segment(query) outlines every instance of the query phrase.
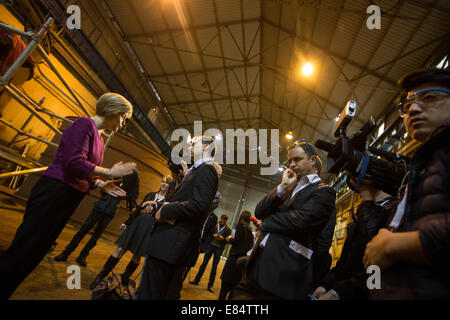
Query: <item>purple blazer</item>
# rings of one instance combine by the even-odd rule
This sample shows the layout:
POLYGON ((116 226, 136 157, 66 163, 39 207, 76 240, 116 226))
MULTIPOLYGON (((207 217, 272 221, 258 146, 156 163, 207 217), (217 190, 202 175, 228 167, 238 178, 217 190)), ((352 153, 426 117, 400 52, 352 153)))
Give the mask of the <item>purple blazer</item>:
POLYGON ((103 140, 93 120, 87 117, 81 117, 75 121, 64 131, 53 161, 43 175, 63 182, 82 192, 86 193, 89 191, 93 176, 91 175, 96 166, 100 166, 103 162, 104 144, 103 140))

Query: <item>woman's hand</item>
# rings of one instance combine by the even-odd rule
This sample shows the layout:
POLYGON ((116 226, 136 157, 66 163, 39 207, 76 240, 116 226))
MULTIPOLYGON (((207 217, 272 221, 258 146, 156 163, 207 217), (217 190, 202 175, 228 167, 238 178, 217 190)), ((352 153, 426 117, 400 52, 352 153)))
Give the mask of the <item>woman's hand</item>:
POLYGON ((124 197, 126 196, 126 192, 114 183, 122 182, 122 179, 118 179, 116 180, 111 180, 104 182, 103 181, 100 185, 101 190, 105 193, 111 195, 109 196, 118 197, 124 197))
POLYGON ((133 172, 136 168, 136 163, 132 162, 124 163, 121 161, 115 164, 114 164, 112 168, 110 169, 110 173, 112 177, 122 177, 133 173, 133 172))
POLYGON ((119 230, 123 231, 126 230, 127 226, 126 224, 121 224, 121 227, 120 225, 119 230))
POLYGON ((156 201, 150 200, 151 201, 146 201, 141 204, 141 207, 144 208, 148 206, 157 205, 156 201))
POLYGON ((141 208, 142 208, 140 212, 144 214, 153 213, 157 205, 156 201, 144 201, 146 202, 142 203, 141 208))

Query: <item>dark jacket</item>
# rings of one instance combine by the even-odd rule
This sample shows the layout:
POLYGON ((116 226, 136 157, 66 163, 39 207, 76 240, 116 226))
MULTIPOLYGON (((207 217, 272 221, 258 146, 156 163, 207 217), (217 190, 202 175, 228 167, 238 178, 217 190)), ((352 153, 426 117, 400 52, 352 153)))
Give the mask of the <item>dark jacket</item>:
POLYGON ((203 233, 201 239, 201 250, 204 252, 209 245, 211 241, 213 238, 213 236, 216 231, 216 227, 218 219, 218 217, 213 213, 215 212, 211 212, 206 219, 206 220, 204 224, 204 230, 202 225, 203 233))
POLYGON ((334 233, 336 222, 336 209, 334 209, 330 216, 329 220, 325 226, 321 231, 318 236, 312 259, 313 260, 314 270, 313 274, 314 278, 314 282, 317 283, 325 276, 330 269, 332 261, 332 258, 329 252, 331 245, 334 233))
POLYGON ((236 265, 236 262, 239 257, 246 256, 248 251, 253 247, 254 238, 251 229, 246 227, 242 223, 238 223, 236 227, 235 235, 233 239, 228 242, 232 245, 230 249, 228 257, 222 272, 221 279, 233 285, 237 285, 241 279, 242 275, 242 268, 236 265))
MULTIPOLYGON (((278 197, 276 188, 269 193, 265 198, 258 203, 255 212, 255 216, 262 221, 261 232, 271 234, 261 254, 258 273, 258 278, 260 286, 269 293, 285 299, 306 299, 314 284, 313 275, 313 265, 310 257, 299 252, 300 245, 309 249, 315 248, 318 235, 328 222, 335 207, 335 200, 336 194, 333 188, 317 183, 312 183, 300 191, 291 199, 292 190, 282 198, 278 197)), ((251 265, 256 251, 255 249, 247 265, 247 270, 251 265)))
POLYGON ((450 276, 448 267, 450 263, 450 119, 447 119, 417 151, 412 159, 410 168, 407 199, 404 217, 399 227, 398 232, 419 231, 419 236, 430 264, 423 264, 408 262, 399 262, 389 269, 383 272, 381 279, 381 290, 372 290, 370 298, 377 299, 450 299, 450 276))
POLYGON ((226 240, 227 237, 231 235, 231 230, 228 225, 225 225, 223 229, 220 232, 218 231, 220 228, 219 224, 216 224, 215 228, 214 226, 214 231, 213 238, 210 243, 210 246, 218 247, 223 249, 225 246, 225 245, 229 243, 228 240, 226 240), (214 234, 216 234, 221 236, 225 239, 214 239, 214 234))
POLYGON ((175 223, 171 225, 168 223, 156 223, 147 253, 151 257, 173 264, 181 266, 191 266, 194 264, 199 252, 200 238, 200 232, 210 208, 218 187, 218 176, 214 166, 207 164, 202 164, 195 169, 188 175, 183 180, 178 186, 170 198, 170 202, 161 208, 161 220, 168 220, 175 219, 175 223))
POLYGON ((376 203, 373 201, 363 201, 358 208, 356 215, 356 219, 347 225, 346 238, 340 257, 335 267, 330 270, 318 284, 328 290, 333 289, 337 292, 342 300, 369 300, 369 292, 366 283, 367 276, 364 266, 362 262, 365 250, 366 244, 377 234, 379 229, 386 225, 389 216, 396 207, 398 200, 395 198, 388 198, 376 203))

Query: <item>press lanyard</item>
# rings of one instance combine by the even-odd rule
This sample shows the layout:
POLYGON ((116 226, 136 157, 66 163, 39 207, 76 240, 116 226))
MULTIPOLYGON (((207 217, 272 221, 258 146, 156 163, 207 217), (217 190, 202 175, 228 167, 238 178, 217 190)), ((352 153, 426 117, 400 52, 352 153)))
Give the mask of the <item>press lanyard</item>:
POLYGON ((404 195, 402 199, 398 205, 395 213, 388 225, 388 229, 393 232, 394 231, 398 228, 403 218, 405 212, 407 195, 408 193, 408 189, 407 186, 404 195))
POLYGON ((219 229, 220 224, 217 225, 217 231, 218 229, 217 234, 218 234, 224 229, 226 225, 222 226, 223 227, 219 229))

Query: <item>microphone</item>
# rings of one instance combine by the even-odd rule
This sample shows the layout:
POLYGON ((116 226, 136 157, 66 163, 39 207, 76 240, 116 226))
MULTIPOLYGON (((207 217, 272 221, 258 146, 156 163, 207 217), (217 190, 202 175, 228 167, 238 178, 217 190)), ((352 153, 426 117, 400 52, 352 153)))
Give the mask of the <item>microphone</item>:
POLYGON ((252 216, 251 215, 250 219, 256 226, 259 222, 259 221, 256 217, 252 216))

